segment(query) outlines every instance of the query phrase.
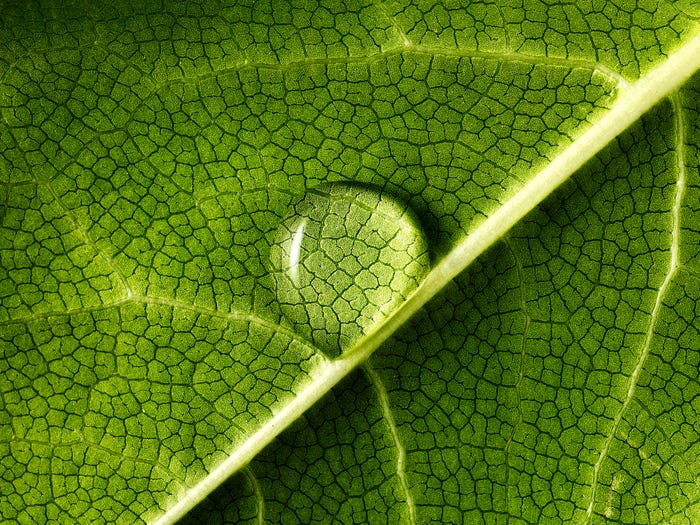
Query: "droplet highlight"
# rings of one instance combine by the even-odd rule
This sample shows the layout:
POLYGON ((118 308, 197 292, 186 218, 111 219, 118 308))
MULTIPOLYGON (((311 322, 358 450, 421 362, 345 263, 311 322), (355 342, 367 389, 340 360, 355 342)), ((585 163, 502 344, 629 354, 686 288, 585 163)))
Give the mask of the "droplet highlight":
POLYGON ((336 357, 389 315, 419 284, 430 268, 428 243, 415 215, 406 205, 376 188, 350 183, 322 184, 311 189, 293 204, 279 226, 270 254, 271 269, 275 280, 278 303, 283 314, 294 326, 298 332, 311 340, 329 356, 336 357))

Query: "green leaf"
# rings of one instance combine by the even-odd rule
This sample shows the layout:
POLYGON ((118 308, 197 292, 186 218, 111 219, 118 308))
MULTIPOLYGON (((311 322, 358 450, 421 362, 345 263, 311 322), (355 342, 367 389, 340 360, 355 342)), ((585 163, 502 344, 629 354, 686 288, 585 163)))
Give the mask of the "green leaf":
MULTIPOLYGON (((5 2, 0 8, 0 519, 10 523, 263 523, 696 523, 700 518, 699 404, 700 192, 699 174, 700 98, 698 10, 692 1, 510 2, 366 2, 348 7, 336 2, 178 2, 135 4, 119 1, 109 3, 5 2), (433 269, 401 305, 353 333, 354 343, 333 360, 280 308, 269 258, 277 230, 291 204, 323 183, 357 182, 412 209, 428 239, 433 269)), ((366 242, 356 260, 371 266, 366 242)), ((346 306, 337 318, 357 318, 346 306)))

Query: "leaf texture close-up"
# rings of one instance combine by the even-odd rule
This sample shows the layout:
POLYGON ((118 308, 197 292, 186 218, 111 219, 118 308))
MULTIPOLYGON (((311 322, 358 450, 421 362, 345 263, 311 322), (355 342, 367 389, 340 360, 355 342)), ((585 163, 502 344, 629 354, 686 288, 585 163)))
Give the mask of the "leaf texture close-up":
POLYGON ((691 524, 700 523, 700 40, 700 10, 694 0, 543 0, 409 1, 48 1, 0 3, 0 522, 24 524, 453 523, 476 524, 691 524))

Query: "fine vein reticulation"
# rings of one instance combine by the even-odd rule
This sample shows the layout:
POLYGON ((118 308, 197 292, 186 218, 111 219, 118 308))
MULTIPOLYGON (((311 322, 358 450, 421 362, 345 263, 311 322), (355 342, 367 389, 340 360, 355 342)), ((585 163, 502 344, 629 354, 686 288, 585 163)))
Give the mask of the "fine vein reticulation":
MULTIPOLYGON (((108 5, 51 6, 4 2, 0 12, 0 340, 0 519, 11 522, 175 521, 240 468, 251 486, 255 521, 266 519, 354 516, 356 502, 338 505, 357 483, 307 492, 313 467, 272 482, 253 461, 261 449, 392 336, 366 374, 376 389, 382 423, 357 436, 373 435, 397 470, 384 480, 358 470, 329 444, 335 472, 357 475, 370 495, 362 505, 404 505, 387 492, 402 492, 412 522, 507 519, 536 523, 614 518, 621 522, 662 522, 692 506, 697 438, 688 426, 697 378, 691 350, 697 334, 692 305, 697 299, 695 170, 684 171, 683 142, 688 141, 688 166, 694 166, 693 122, 698 118, 690 95, 673 96, 679 180, 664 187, 668 155, 661 131, 641 114, 691 77, 700 55, 691 8, 681 2, 634 3, 609 1, 590 4, 478 2, 453 7, 445 3, 365 2, 349 11, 338 5, 186 2, 138 8, 118 0, 108 5), (272 233, 295 196, 320 183, 343 180, 369 183, 408 202, 430 234, 436 267, 417 294, 343 359, 331 361, 282 320, 266 262, 272 233), (596 209, 588 213, 588 185, 579 180, 582 199, 561 199, 554 189, 580 168, 581 178, 601 173, 581 164, 610 142, 618 157, 601 156, 611 184, 596 193, 596 209), (575 226, 548 238, 537 205, 553 225, 563 216, 575 226), (616 134, 635 121, 645 147, 638 148, 616 134), (621 335, 611 314, 635 320, 628 307, 644 322, 621 335), (592 283, 608 288, 608 296, 576 295, 592 283), (421 322, 400 331, 403 321, 426 305, 421 322), (498 243, 516 222, 519 229, 500 252, 498 243), (598 243, 582 234, 598 227, 605 223, 598 243), (670 260, 659 239, 671 232, 670 260), (483 253, 496 253, 495 271, 488 266, 483 253), (652 429, 636 411, 638 406, 655 421, 652 429), (673 355, 658 356, 660 338, 673 355), (682 492, 669 508, 668 490, 682 492), (577 325, 588 329, 574 340, 577 325), (568 343, 569 353, 552 355, 568 343)), ((356 429, 338 424, 341 439, 356 429)))
POLYGON ((622 419, 629 407, 634 402, 637 383, 651 349, 652 341, 656 336, 655 331, 667 291, 673 280, 679 268, 679 255, 681 224, 681 211, 684 198, 686 182, 686 160, 684 154, 686 145, 685 134, 686 124, 683 119, 682 105, 678 95, 674 94, 671 98, 675 119, 675 147, 677 166, 677 179, 673 204, 670 210, 671 220, 671 238, 668 253, 667 272, 658 290, 649 319, 642 347, 639 352, 638 360, 630 375, 627 393, 614 418, 608 434, 604 442, 599 456, 593 467, 590 500, 588 504, 584 524, 590 523, 593 518, 599 487, 599 476, 602 464, 608 457, 611 444, 618 437, 618 433, 622 419))
POLYGON ((415 525, 416 521, 416 511, 405 471, 406 455, 404 448, 401 442, 397 428, 391 410, 391 406, 388 394, 384 385, 380 377, 369 361, 362 366, 376 390, 379 401, 385 420, 390 432, 397 451, 396 468, 396 472, 401 484, 404 493, 408 516, 408 520, 411 525, 415 525))

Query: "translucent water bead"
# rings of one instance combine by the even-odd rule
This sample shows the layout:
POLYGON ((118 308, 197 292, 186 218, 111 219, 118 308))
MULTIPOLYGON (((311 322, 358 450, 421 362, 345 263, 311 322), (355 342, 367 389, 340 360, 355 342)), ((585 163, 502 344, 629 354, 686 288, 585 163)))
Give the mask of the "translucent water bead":
POLYGON ((375 188, 347 183, 331 183, 310 189, 294 203, 281 223, 271 250, 271 264, 277 288, 277 297, 282 313, 292 322, 299 333, 310 339, 330 356, 337 356, 390 314, 418 285, 430 268, 428 244, 416 217, 406 205, 375 188))

